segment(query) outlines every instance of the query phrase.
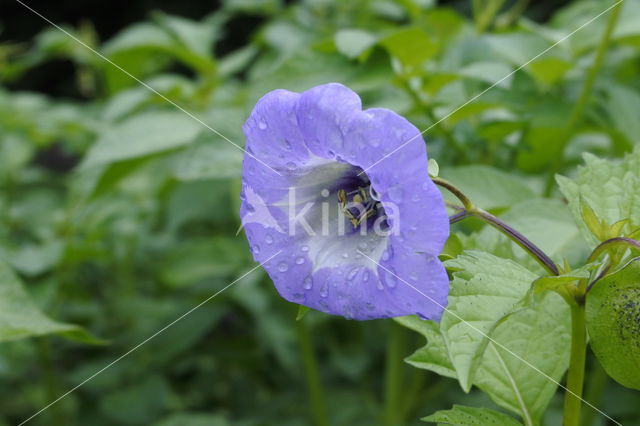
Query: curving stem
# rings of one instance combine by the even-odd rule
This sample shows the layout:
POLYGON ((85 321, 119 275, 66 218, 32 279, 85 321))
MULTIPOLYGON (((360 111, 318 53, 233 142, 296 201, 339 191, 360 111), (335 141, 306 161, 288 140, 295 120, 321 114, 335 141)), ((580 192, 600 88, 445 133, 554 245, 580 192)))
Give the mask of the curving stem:
POLYGON ((432 178, 434 183, 446 189, 459 199, 465 208, 450 217, 450 223, 452 224, 462 220, 467 217, 474 216, 500 231, 521 247, 529 254, 544 268, 553 275, 559 275, 559 271, 556 265, 551 258, 532 242, 524 236, 495 216, 484 210, 475 206, 471 201, 461 190, 451 183, 441 178, 432 178))

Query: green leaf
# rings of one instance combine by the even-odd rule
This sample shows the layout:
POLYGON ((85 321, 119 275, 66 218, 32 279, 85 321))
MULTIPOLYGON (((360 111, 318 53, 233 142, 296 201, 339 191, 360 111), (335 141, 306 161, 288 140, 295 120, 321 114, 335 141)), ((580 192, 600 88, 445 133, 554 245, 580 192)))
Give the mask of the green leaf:
POLYGON ((522 424, 512 417, 506 414, 500 412, 485 408, 468 407, 459 405, 454 405, 452 409, 448 410, 442 410, 422 419, 423 421, 437 423, 441 425, 466 426, 517 426, 522 424))
POLYGON ((567 72, 572 68, 572 62, 556 57, 542 57, 531 63, 527 66, 528 70, 536 80, 544 86, 549 86, 553 85, 562 79, 567 72))
POLYGON ((357 58, 377 42, 377 38, 375 35, 363 30, 355 29, 345 29, 337 32, 334 38, 335 45, 338 51, 349 58, 357 58))
POLYGON ((420 319, 414 316, 407 316, 394 318, 396 322, 423 335, 427 340, 427 344, 405 359, 406 362, 418 368, 429 370, 446 377, 457 378, 456 372, 449 359, 446 346, 440 331, 440 325, 433 321, 420 319))
POLYGON ((446 268, 454 270, 448 302, 448 307, 441 320, 441 329, 452 363, 456 370, 461 387, 468 392, 472 386, 475 373, 479 366, 489 341, 487 337, 495 328, 503 318, 518 308, 519 302, 523 299, 536 275, 512 261, 496 257, 487 253, 474 251, 465 253, 457 258, 445 262, 446 268))
POLYGON ((243 152, 240 148, 233 145, 214 134, 205 132, 196 139, 195 143, 179 155, 175 165, 174 174, 177 179, 183 181, 190 181, 208 179, 223 179, 241 177, 243 152))
POLYGON ((587 296, 586 309, 587 328, 589 333, 591 346, 596 356, 608 375, 624 386, 635 389, 640 390, 640 319, 640 258, 635 258, 620 270, 599 280, 589 292, 587 296))
POLYGON ((524 180, 518 176, 504 172, 488 166, 474 165, 451 168, 447 168, 440 171, 441 176, 455 184, 477 205, 487 210, 505 208, 525 200, 535 197, 534 193, 524 180))
POLYGON ((577 288, 578 281, 582 279, 589 278, 591 269, 594 265, 589 265, 572 271, 568 273, 557 276, 552 276, 542 277, 534 281, 532 287, 534 293, 540 293, 546 291, 554 291, 560 295, 569 303, 575 303, 575 292, 577 288))
POLYGON ((556 293, 547 293, 536 299, 536 303, 529 308, 517 311, 496 327, 491 336, 494 341, 500 344, 490 343, 477 373, 474 384, 487 393, 496 404, 521 416, 526 424, 539 424, 556 389, 568 366, 570 341, 570 322, 568 305, 556 293))
POLYGON ((433 41, 422 29, 415 27, 400 30, 386 37, 381 41, 381 45, 386 48, 390 55, 398 59, 407 68, 415 67, 434 57, 438 51, 438 44, 433 41))
POLYGON ((50 334, 59 334, 65 337, 87 343, 99 343, 100 341, 92 336, 80 326, 57 322, 51 319, 42 312, 31 299, 23 287, 23 285, 7 264, 0 260, 0 342, 50 334))
POLYGON ((191 143, 203 128, 202 124, 180 111, 154 111, 137 115, 112 128, 103 131, 96 143, 91 147, 81 166, 85 168, 137 158, 173 149, 191 143))
POLYGON ((569 207, 587 242, 594 246, 599 243, 598 238, 592 234, 583 219, 583 212, 582 207, 584 203, 588 204, 596 217, 610 225, 628 218, 628 222, 621 230, 623 235, 640 228, 640 147, 636 147, 633 152, 629 153, 620 161, 612 161, 601 159, 589 154, 584 155, 585 165, 578 168, 577 176, 572 179, 562 176, 557 176, 557 181, 562 192, 568 201, 569 207))

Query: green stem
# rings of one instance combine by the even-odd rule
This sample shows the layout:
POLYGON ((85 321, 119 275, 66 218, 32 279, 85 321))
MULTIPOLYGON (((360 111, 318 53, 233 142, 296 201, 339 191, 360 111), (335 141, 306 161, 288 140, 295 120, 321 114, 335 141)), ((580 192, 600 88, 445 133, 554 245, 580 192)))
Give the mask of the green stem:
POLYGON ((587 337, 586 338, 585 306, 583 302, 571 305, 572 334, 570 364, 567 379, 567 392, 565 393, 564 414, 564 426, 580 426, 580 415, 585 368, 587 337))
POLYGON ((317 426, 328 426, 329 424, 327 416, 327 412, 325 398, 320 379, 318 369, 318 365, 311 339, 309 331, 304 318, 296 322, 297 333, 306 377, 311 406, 314 423, 317 426))
POLYGON ((403 424, 402 413, 400 408, 401 402, 401 393, 404 351, 406 339, 406 334, 401 326, 393 322, 389 322, 389 336, 387 342, 386 367, 385 390, 384 424, 388 426, 393 426, 403 424))
MULTIPOLYGON (((50 344, 46 337, 37 339, 38 356, 43 377, 47 399, 52 401, 57 399, 60 393, 57 376, 52 364, 53 362, 50 344)), ((63 406, 59 404, 56 404, 50 407, 50 424, 54 426, 61 426, 66 424, 63 406)))
POLYGON ((531 241, 514 229, 495 216, 480 208, 476 207, 466 195, 461 190, 451 183, 441 178, 431 178, 435 184, 445 188, 460 200, 464 207, 464 210, 459 212, 450 218, 450 223, 455 223, 471 215, 475 216, 496 229, 505 235, 521 247, 539 263, 544 268, 553 275, 559 275, 559 271, 553 260, 531 241))
MULTIPOLYGON (((599 406, 599 402, 603 396, 608 380, 608 375, 599 362, 596 361, 593 366, 589 374, 586 394, 584 399, 595 406, 599 406)), ((581 426, 591 426, 595 415, 595 410, 590 409, 585 411, 584 415, 581 422, 581 426)))
POLYGON ((611 11, 606 27, 599 45, 598 45, 594 62, 589 70, 574 108, 569 118, 567 126, 566 133, 559 142, 560 142, 559 154, 547 181, 545 193, 550 194, 555 178, 555 174, 561 170, 563 163, 563 151, 571 136, 573 130, 577 125, 581 119, 591 96, 592 90, 597 76, 601 68, 614 30, 618 19, 621 8, 621 4, 617 4, 611 11))

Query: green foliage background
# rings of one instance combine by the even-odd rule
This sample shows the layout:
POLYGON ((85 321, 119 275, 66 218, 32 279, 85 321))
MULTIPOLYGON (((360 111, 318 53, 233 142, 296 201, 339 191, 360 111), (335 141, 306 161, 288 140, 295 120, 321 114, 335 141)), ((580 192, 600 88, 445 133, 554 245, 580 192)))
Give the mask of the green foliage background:
MULTIPOLYGON (((0 425, 19 423, 254 267, 244 237, 237 234, 242 151, 224 139, 243 146, 242 124, 259 96, 278 87, 297 91, 335 80, 359 92, 366 107, 390 107, 424 130, 430 156, 437 159, 443 176, 460 186, 480 206, 497 214, 546 250, 556 260, 583 261, 588 249, 568 207, 553 183, 555 173, 574 176, 585 152, 608 158, 620 157, 637 143, 640 132, 640 2, 627 0, 611 33, 609 47, 586 98, 583 93, 609 21, 607 14, 519 70, 524 64, 614 3, 606 0, 575 1, 561 7, 552 2, 459 1, 442 4, 430 0, 312 1, 228 1, 196 20, 149 9, 147 17, 103 38, 92 17, 60 30, 49 26, 31 38, 15 39, 0 32, 0 339, 0 425), (38 82, 53 64, 69 71, 61 81, 45 88, 38 82), (469 104, 464 104, 498 81, 497 85, 469 104)), ((309 425, 310 421, 296 308, 279 298, 263 271, 257 270, 32 420, 32 424, 151 425, 309 425)), ((384 321, 358 323, 311 312, 303 318, 317 355, 332 425, 382 424, 386 336, 396 327, 395 343, 404 358, 425 343, 420 335, 384 321)), ((403 383, 396 424, 420 424, 419 418, 458 403, 500 409, 471 385, 490 387, 491 371, 480 369, 476 377, 455 375, 448 363, 423 365, 426 347, 410 356, 408 363, 446 376, 400 364, 403 383)), ((605 379, 597 364, 590 362, 595 391, 586 398, 625 425, 640 421, 637 394, 605 379)), ((458 243, 538 268, 502 237, 474 222, 455 227, 458 243)), ((550 388, 550 409, 536 405, 534 415, 549 425, 559 424, 561 400, 550 388)), ((404 324, 434 341, 433 330, 409 320, 404 324)), ((521 267, 522 293, 531 273, 521 267)), ((442 320, 454 336, 454 322, 442 320)), ((546 385, 538 376, 534 392, 546 385)), ((453 262, 474 264, 462 256, 453 262)), ((487 342, 472 342, 473 351, 487 342)))

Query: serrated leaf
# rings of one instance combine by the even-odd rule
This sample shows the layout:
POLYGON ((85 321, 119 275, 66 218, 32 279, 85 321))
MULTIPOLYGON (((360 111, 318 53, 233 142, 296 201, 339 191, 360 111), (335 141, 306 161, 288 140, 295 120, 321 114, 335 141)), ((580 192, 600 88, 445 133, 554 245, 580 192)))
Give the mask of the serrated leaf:
POLYGON ((137 115, 112 128, 105 130, 94 145, 90 149, 81 167, 85 168, 133 159, 169 150, 191 143, 203 128, 202 124, 180 111, 154 111, 137 115))
POLYGON ((602 219, 608 224, 613 224, 621 220, 628 219, 629 223, 623 228, 623 232, 630 232, 640 227, 640 147, 636 147, 633 152, 629 153, 620 161, 612 161, 598 158, 589 154, 584 155, 585 165, 578 168, 577 176, 573 179, 562 176, 557 176, 557 181, 563 194, 568 200, 570 209, 585 238, 590 245, 595 246, 600 242, 589 230, 582 219, 581 200, 585 200, 593 210, 596 216, 602 219))
POLYGON ((563 376, 569 364, 570 328, 569 307, 556 293, 547 293, 538 298, 531 307, 514 312, 503 322, 499 324, 491 335, 493 341, 486 350, 481 366, 477 372, 474 384, 487 393, 496 404, 521 416, 526 424, 538 424, 557 388, 557 384, 563 376))
POLYGON ((513 312, 519 306, 519 302, 523 299, 536 275, 530 271, 512 261, 496 257, 486 252, 467 252, 455 259, 445 262, 446 268, 454 270, 447 309, 441 320, 441 331, 447 346, 450 359, 457 373, 461 387, 466 391, 470 390, 474 377, 489 341, 487 337, 505 316, 513 312))
POLYGON ((440 325, 433 321, 420 319, 414 316, 407 316, 394 318, 398 323, 423 335, 427 340, 427 344, 410 355, 405 361, 417 368, 429 370, 446 377, 457 378, 456 372, 449 359, 446 347, 440 331, 440 325))
POLYGON ((587 295, 586 308, 586 318, 591 346, 596 356, 608 375, 624 386, 640 390, 640 319, 640 258, 635 258, 620 270, 597 281, 587 295))
POLYGON ((89 334, 86 330, 76 325, 57 322, 45 315, 34 303, 24 289, 21 282, 6 263, 0 261, 0 342, 50 334, 59 334, 68 338, 88 343, 99 343, 100 341, 89 334))
POLYGON ((452 409, 448 410, 442 410, 422 419, 423 421, 437 423, 440 425, 465 426, 517 426, 522 424, 509 415, 493 410, 485 408, 468 407, 459 405, 454 405, 452 409))

